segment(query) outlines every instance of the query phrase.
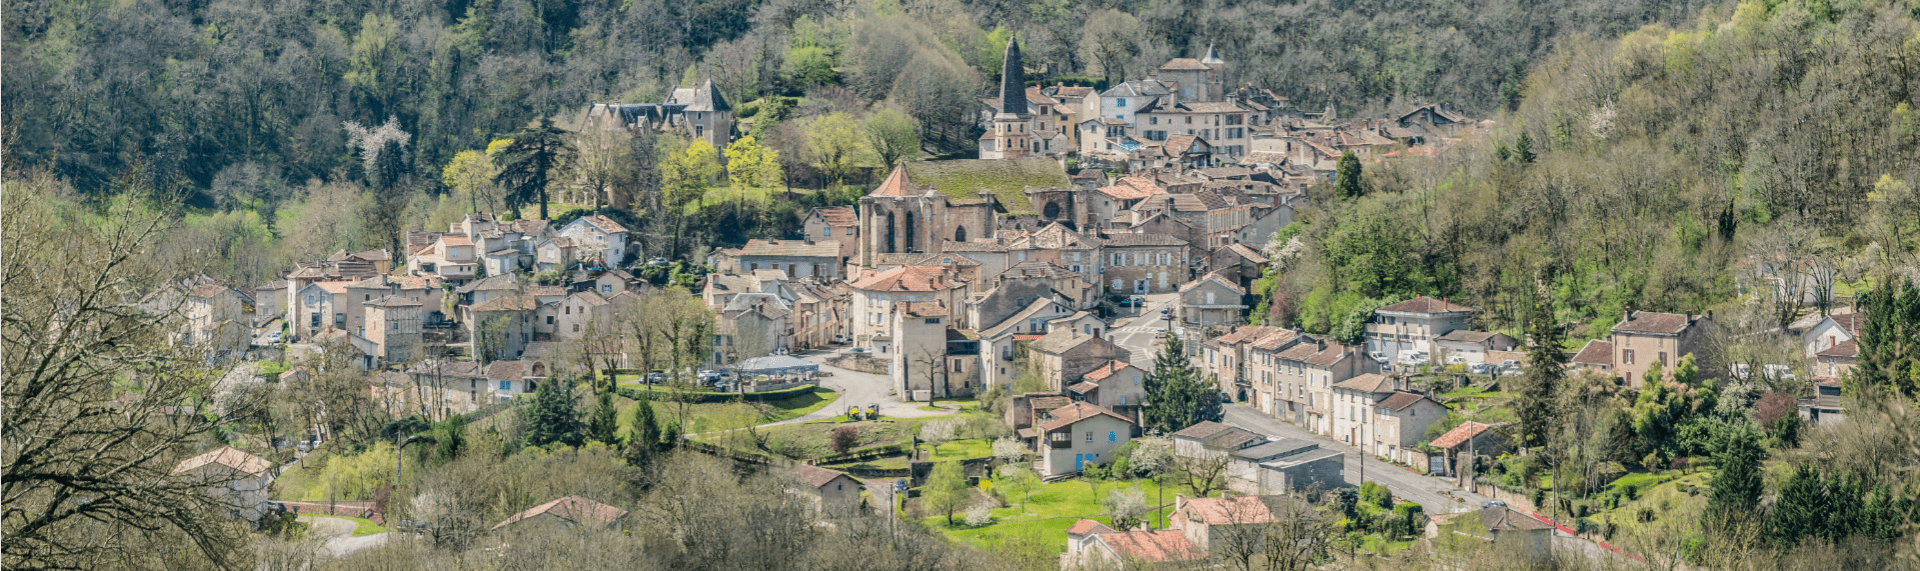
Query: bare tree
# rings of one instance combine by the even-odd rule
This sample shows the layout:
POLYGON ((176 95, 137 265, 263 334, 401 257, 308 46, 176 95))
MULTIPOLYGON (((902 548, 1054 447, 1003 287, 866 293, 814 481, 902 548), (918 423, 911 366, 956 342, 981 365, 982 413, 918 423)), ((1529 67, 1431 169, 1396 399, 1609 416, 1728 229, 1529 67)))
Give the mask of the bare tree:
POLYGON ((1231 457, 1225 452, 1204 448, 1191 455, 1177 456, 1173 463, 1173 470, 1190 490, 1197 496, 1209 496, 1212 492, 1225 488, 1225 473, 1231 457))
POLYGON ((146 307, 141 302, 169 281, 152 249, 168 227, 166 218, 146 209, 139 200, 118 199, 98 216, 71 202, 61 186, 43 174, 27 181, 8 180, 4 199, 4 246, 0 283, 0 341, 4 347, 4 407, 7 425, 0 450, 0 473, 4 476, 1 564, 10 569, 55 569, 130 566, 188 551, 219 567, 235 563, 244 530, 223 520, 231 509, 202 491, 225 482, 172 473, 177 463, 230 421, 192 409, 221 374, 183 347, 170 346, 166 339, 182 314, 181 301, 146 307))
POLYGON ((1270 499, 1268 505, 1272 515, 1271 519, 1263 528, 1264 535, 1260 556, 1267 571, 1303 571, 1331 558, 1330 547, 1338 534, 1333 515, 1326 511, 1318 510, 1301 496, 1278 496, 1270 499))

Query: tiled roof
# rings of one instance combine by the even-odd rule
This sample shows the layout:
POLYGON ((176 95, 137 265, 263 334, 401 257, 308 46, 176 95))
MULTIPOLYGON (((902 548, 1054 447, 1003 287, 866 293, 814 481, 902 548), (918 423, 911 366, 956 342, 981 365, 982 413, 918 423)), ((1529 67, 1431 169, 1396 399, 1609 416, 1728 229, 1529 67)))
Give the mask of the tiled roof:
POLYGON ((1092 371, 1084 375, 1084 378, 1099 381, 1107 379, 1120 370, 1131 367, 1131 365, 1125 362, 1116 360, 1111 360, 1092 371))
POLYGON ((1836 322, 1838 326, 1853 336, 1859 336, 1860 332, 1866 321, 1867 317, 1865 313, 1849 313, 1847 314, 1832 314, 1828 316, 1836 322))
POLYGON ((1127 185, 1120 185, 1100 187, 1097 191, 1116 200, 1126 200, 1143 198, 1165 192, 1157 187, 1149 185, 1141 186, 1127 185))
POLYGON ((1395 390, 1395 384, 1392 379, 1379 374, 1370 373, 1356 376, 1344 381, 1334 384, 1333 387, 1374 393, 1391 392, 1395 390))
POLYGON ((1269 259, 1265 255, 1243 243, 1237 242, 1221 248, 1215 252, 1224 250, 1252 262, 1256 264, 1268 263, 1269 259))
POLYGON ((492 528, 496 530, 522 520, 544 514, 550 514, 570 522, 603 526, 611 525, 629 512, 625 510, 574 495, 569 495, 513 515, 492 528))
POLYGON ((1078 383, 1069 387, 1069 391, 1083 395, 1099 388, 1098 382, 1086 381, 1084 382, 1078 383))
POLYGON ((1479 514, 1483 525, 1490 530, 1521 531, 1550 530, 1553 526, 1540 520, 1504 506, 1493 506, 1481 510, 1479 514))
POLYGON ((1848 358, 1856 358, 1859 353, 1859 349, 1857 340, 1849 340, 1837 344, 1825 350, 1819 352, 1816 356, 1823 357, 1848 358))
POLYGON ((1347 347, 1333 342, 1328 342, 1324 350, 1318 348, 1318 344, 1313 342, 1303 342, 1278 354, 1276 358, 1298 361, 1311 365, 1323 366, 1335 364, 1345 357, 1347 347))
POLYGON ((440 237, 440 240, 450 246, 471 246, 472 242, 467 236, 455 234, 445 234, 440 237))
POLYGON ((495 361, 487 365, 485 376, 494 379, 520 379, 525 377, 532 376, 533 367, 538 361, 517 360, 513 361, 495 361))
POLYGON ((857 225, 857 215, 855 209, 851 206, 838 206, 834 207, 815 207, 811 213, 819 215, 829 226, 841 227, 857 225))
POLYGON ((907 302, 898 304, 899 310, 906 315, 914 317, 942 317, 948 314, 947 308, 938 302, 907 302))
POLYGON ((405 297, 395 295, 391 295, 367 302, 363 305, 371 307, 393 307, 422 306, 421 302, 411 300, 405 297))
POLYGON ((1112 529, 1097 521, 1089 519, 1081 519, 1068 529, 1067 533, 1074 535, 1087 535, 1093 533, 1110 532, 1112 529))
POLYGON ((1257 340, 1267 335, 1286 330, 1285 328, 1270 326, 1260 326, 1251 325, 1240 327, 1229 333, 1216 338, 1212 340, 1219 344, 1230 345, 1257 340))
POLYGON ((1113 233, 1107 235, 1105 239, 1108 247, 1157 246, 1184 246, 1188 244, 1185 240, 1169 235, 1154 233, 1113 233))
POLYGON ((1054 409, 1048 413, 1052 418, 1039 427, 1047 432, 1072 425, 1082 420, 1100 415, 1104 415, 1125 421, 1125 418, 1103 407, 1085 402, 1076 402, 1054 409))
POLYGON ((1197 548, 1179 530, 1160 530, 1156 531, 1141 531, 1098 533, 1094 537, 1104 543, 1124 560, 1135 560, 1147 562, 1159 562, 1196 560, 1206 557, 1206 552, 1197 548))
POLYGON ((1611 330, 1617 332, 1676 334, 1685 330, 1691 323, 1693 319, 1687 315, 1681 314, 1641 311, 1635 311, 1630 313, 1629 319, 1614 326, 1611 330))
POLYGON ((272 463, 262 458, 229 446, 222 447, 190 458, 179 463, 172 473, 179 474, 211 465, 222 466, 247 475, 258 476, 271 469, 272 463))
POLYGON ((471 282, 456 289, 456 293, 469 293, 477 291, 495 291, 514 290, 519 288, 519 279, 516 273, 507 273, 484 278, 471 282))
POLYGON ((190 294, 196 297, 212 297, 230 289, 225 286, 214 284, 201 285, 191 290, 190 294))
POLYGON ((1570 360, 1572 364, 1608 366, 1613 365, 1614 344, 1601 340, 1591 340, 1570 360))
POLYGON ((1251 345, 1253 349, 1262 350, 1277 350, 1300 338, 1301 331, 1287 329, 1281 329, 1256 338, 1251 345))
POLYGON ((1207 71, 1211 69, 1196 59, 1192 58, 1173 58, 1158 68, 1160 70, 1185 71, 1207 71))
POLYGON ((1377 406, 1383 407, 1393 411, 1397 411, 1402 410, 1427 398, 1423 395, 1401 391, 1396 391, 1389 397, 1377 403, 1377 406))
POLYGON ((1466 421, 1431 441, 1430 445, 1437 448, 1450 449, 1466 443, 1469 438, 1476 437, 1494 426, 1472 421, 1466 421))
POLYGON ((802 481, 816 488, 823 486, 840 477, 851 477, 842 472, 801 463, 797 468, 797 473, 802 481))
POLYGON ((529 296, 517 295, 503 295, 469 307, 474 312, 499 311, 535 310, 537 306, 535 299, 529 296))
POLYGON ((999 275, 1020 278, 1031 278, 1035 277, 1053 279, 1080 278, 1084 276, 1069 269, 1045 261, 1033 260, 1016 264, 999 275))
POLYGON ((1272 522, 1272 511, 1264 504, 1259 496, 1236 496, 1229 498, 1201 497, 1185 500, 1177 511, 1184 512, 1190 517, 1211 525, 1234 524, 1253 524, 1272 522))
POLYGON ((1473 308, 1457 304, 1453 304, 1446 300, 1418 295, 1410 300, 1380 308, 1378 311, 1423 314, 1431 314, 1469 312, 1478 311, 1473 308))
POLYGON ((1472 343, 1482 343, 1500 334, 1499 333, 1474 331, 1462 329, 1456 329, 1441 336, 1436 340, 1445 341, 1472 343))
POLYGON ((946 270, 938 267, 901 266, 871 275, 851 284, 856 289, 874 291, 905 292, 925 292, 942 291, 953 288, 953 284, 948 280, 946 270))
POLYGON ((821 257, 829 258, 838 257, 840 245, 838 242, 814 242, 795 240, 756 240, 748 240, 746 245, 740 249, 740 256, 776 256, 821 257))
POLYGON ((1004 252, 1008 251, 1005 246, 995 241, 989 240, 974 240, 963 242, 945 241, 942 246, 943 252, 1004 252))
POLYGON ((1198 287, 1204 283, 1211 281, 1219 284, 1230 290, 1243 295, 1247 292, 1233 280, 1219 276, 1218 273, 1211 273, 1200 278, 1181 285, 1178 290, 1183 293, 1198 287))
POLYGON ((533 286, 526 289, 528 294, 538 297, 563 297, 568 294, 566 286, 533 286))
POLYGON ((602 231, 610 234, 627 232, 628 230, 622 225, 608 217, 597 214, 583 217, 582 219, 602 230, 602 231))
POLYGON ((1192 425, 1174 433, 1173 436, 1195 439, 1204 439, 1233 428, 1229 426, 1215 421, 1202 421, 1202 422, 1192 425))
POLYGON ((1040 297, 1029 303, 1027 307, 987 329, 980 332, 984 336, 990 338, 997 338, 1009 329, 1015 329, 1026 324, 1030 318, 1052 306, 1059 304, 1050 297, 1040 297))
POLYGON ((1081 333, 1074 329, 1056 329, 1030 343, 1030 349, 1050 354, 1060 354, 1086 343, 1100 341, 1099 337, 1081 333))

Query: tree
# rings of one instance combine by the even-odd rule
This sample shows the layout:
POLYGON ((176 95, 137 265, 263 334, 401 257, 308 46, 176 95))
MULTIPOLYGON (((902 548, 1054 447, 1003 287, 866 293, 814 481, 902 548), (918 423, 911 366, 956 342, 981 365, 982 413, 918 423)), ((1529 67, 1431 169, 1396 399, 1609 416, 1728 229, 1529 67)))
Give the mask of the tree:
POLYGON ((400 240, 403 220, 412 198, 406 148, 411 139, 410 135, 399 128, 397 118, 390 117, 386 123, 370 129, 349 121, 343 125, 349 136, 349 144, 359 151, 369 186, 373 191, 373 207, 369 222, 380 233, 390 252, 402 252, 400 240))
POLYGON ((465 199, 467 212, 492 212, 499 208, 502 197, 499 186, 493 181, 497 171, 490 155, 482 151, 468 150, 457 153, 442 171, 442 182, 452 190, 455 197, 465 199))
POLYGON ((847 171, 864 150, 865 140, 862 135, 860 126, 846 113, 835 112, 809 119, 806 125, 806 148, 814 166, 819 169, 836 183, 842 182, 847 171))
POLYGON ((602 117, 576 119, 575 136, 577 151, 571 165, 574 171, 573 180, 577 180, 589 196, 588 202, 596 211, 604 205, 622 205, 630 201, 621 197, 634 182, 637 166, 632 143, 633 136, 617 121, 602 117))
POLYGON ((612 399, 612 393, 608 391, 599 393, 596 406, 588 422, 587 432, 594 440, 614 446, 619 446, 617 414, 617 409, 612 399))
POLYGON ((553 379, 538 384, 533 402, 522 411, 526 444, 530 446, 544 446, 555 443, 576 446, 582 442, 583 430, 571 384, 563 380, 553 379))
POLYGON ((1709 482, 1710 489, 1706 517, 1707 524, 1724 529, 1745 523, 1757 506, 1764 487, 1761 463, 1763 451, 1760 445, 1760 435, 1743 421, 1723 426, 1717 435, 1714 459, 1717 470, 1709 482))
POLYGON ((1270 521, 1261 528, 1263 533, 1260 555, 1267 571, 1304 571, 1329 558, 1329 550, 1337 533, 1332 514, 1319 510, 1299 496, 1279 496, 1269 501, 1270 521))
POLYGON ((1168 335, 1160 353, 1155 360, 1155 369, 1143 382, 1147 403, 1145 410, 1146 425, 1153 429, 1171 433, 1203 421, 1219 421, 1224 413, 1215 386, 1201 378, 1198 371, 1192 366, 1184 352, 1183 342, 1176 336, 1168 335))
POLYGON ((752 135, 746 135, 727 145, 725 152, 727 160, 725 167, 731 181, 736 187, 751 188, 764 188, 781 183, 784 178, 778 160, 778 151, 761 145, 752 135))
POLYGON ((1852 368, 1847 381, 1847 392, 1857 394, 1865 387, 1875 387, 1911 398, 1920 394, 1920 289, 1908 279, 1887 278, 1880 281, 1879 287, 1861 296, 1866 319, 1858 338, 1859 352, 1858 365, 1852 368))
POLYGON ((1226 470, 1232 458, 1226 452, 1204 448, 1190 455, 1176 456, 1173 465, 1173 470, 1196 497, 1204 497, 1225 487, 1226 470))
POLYGON ((868 146, 878 158, 883 168, 890 168, 902 162, 913 159, 920 153, 920 137, 911 119, 890 107, 882 107, 868 116, 865 123, 864 130, 868 146))
POLYGON ((1356 155, 1351 151, 1344 151, 1338 161, 1335 173, 1336 195, 1342 199, 1350 200, 1360 197, 1363 193, 1361 177, 1362 173, 1362 167, 1356 155))
POLYGON ((1799 463, 1793 472, 1779 487, 1779 496, 1769 515, 1769 539, 1778 547, 1784 550, 1792 549, 1804 538, 1811 536, 1816 537, 1825 535, 1828 514, 1833 508, 1820 475, 1810 463, 1799 463))
POLYGON ((1138 444, 1129 456, 1129 467, 1137 474, 1143 477, 1157 477, 1171 471, 1174 465, 1174 459, 1171 453, 1170 448, 1164 440, 1155 439, 1133 440, 1138 444))
POLYGON ((937 463, 923 487, 921 496, 930 509, 937 513, 943 513, 949 526, 953 525, 953 516, 962 507, 970 503, 971 492, 966 483, 960 462, 955 461, 937 463))
POLYGON ((1557 386, 1565 376, 1564 369, 1565 356, 1563 352, 1564 332, 1553 316, 1551 301, 1543 297, 1536 300, 1526 326, 1528 339, 1528 366, 1521 380, 1515 407, 1519 420, 1518 440, 1522 446, 1539 446, 1547 443, 1551 432, 1550 419, 1554 418, 1553 407, 1557 386))
POLYGON ((921 424, 918 437, 932 448, 933 455, 937 457, 939 446, 954 439, 954 426, 950 421, 942 420, 932 420, 921 424))
POLYGON ((1523 163, 1533 163, 1536 159, 1536 155, 1531 151, 1532 143, 1531 138, 1527 131, 1523 130, 1515 143, 1513 156, 1523 163))
MULTIPOLYGON (((6 418, 0 474, 4 476, 3 563, 6 568, 73 568, 135 566, 162 557, 204 560, 220 566, 237 565, 246 530, 227 521, 228 508, 203 490, 239 476, 214 474, 211 483, 192 474, 173 475, 177 462, 204 451, 208 438, 228 428, 230 420, 212 415, 177 415, 180 405, 206 405, 201 396, 222 373, 186 347, 175 347, 168 338, 185 314, 186 296, 146 297, 161 291, 175 276, 164 268, 183 260, 165 260, 153 255, 171 220, 125 196, 106 200, 98 211, 67 201, 68 191, 46 173, 9 171, 0 200, 6 215, 0 222, 6 248, 0 251, 0 338, 5 387, 0 393, 6 418)), ((181 207, 178 201, 164 199, 157 205, 168 210, 181 207)))
POLYGON ((1149 510, 1144 492, 1138 485, 1128 488, 1111 489, 1101 503, 1104 512, 1112 523, 1115 530, 1127 530, 1139 525, 1141 519, 1149 510))
POLYGON ((550 118, 542 117, 538 122, 515 133, 511 143, 499 154, 499 171, 494 181, 507 190, 506 203, 514 218, 520 218, 520 206, 539 202, 539 219, 548 219, 548 189, 554 178, 564 172, 574 157, 574 151, 566 132, 554 126, 550 118))
POLYGON ((1111 8, 1096 11, 1089 15, 1084 25, 1079 43, 1079 54, 1083 59, 1093 62, 1108 85, 1113 85, 1127 76, 1125 66, 1139 54, 1141 41, 1144 37, 1139 20, 1133 15, 1111 8))
POLYGON ((1022 494, 1022 505, 1026 506, 1026 502, 1030 500, 1031 492, 1042 484, 1041 479, 1028 463, 1007 463, 1000 466, 998 474, 1002 487, 1019 490, 1022 494))
POLYGON ((661 447, 661 431, 650 399, 643 394, 635 404, 632 413, 626 446, 624 450, 628 463, 636 467, 647 466, 661 447))
POLYGON ((702 139, 695 139, 679 153, 670 152, 671 146, 664 146, 660 149, 669 153, 661 159, 661 197, 666 214, 675 221, 673 245, 670 251, 677 255, 682 250, 681 241, 685 231, 687 212, 690 205, 702 200, 708 187, 722 170, 717 149, 702 139))
POLYGON ((829 449, 836 454, 842 454, 852 450, 859 445, 859 427, 850 425, 835 427, 830 435, 829 444, 829 449))

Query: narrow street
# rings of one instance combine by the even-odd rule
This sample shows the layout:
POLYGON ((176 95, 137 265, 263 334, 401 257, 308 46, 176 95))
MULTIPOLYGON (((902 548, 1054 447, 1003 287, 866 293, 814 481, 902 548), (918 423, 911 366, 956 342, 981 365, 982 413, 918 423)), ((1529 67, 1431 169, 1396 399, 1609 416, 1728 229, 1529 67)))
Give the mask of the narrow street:
POLYGON ((1170 323, 1160 311, 1173 308, 1178 298, 1176 293, 1146 295, 1146 307, 1140 309, 1138 315, 1116 318, 1111 326, 1113 343, 1130 350, 1130 363, 1143 370, 1151 371, 1158 346, 1157 340, 1170 323))
MULTIPOLYGON (((1394 495, 1406 500, 1421 504, 1428 514, 1454 513, 1478 509, 1489 499, 1484 496, 1467 492, 1453 485, 1450 478, 1434 477, 1416 473, 1405 468, 1367 457, 1364 466, 1365 481, 1374 481, 1388 486, 1394 495)), ((1272 437, 1298 439, 1316 443, 1326 449, 1336 450, 1346 453, 1345 479, 1356 486, 1362 482, 1362 454, 1360 450, 1259 412, 1251 407, 1239 404, 1229 404, 1224 407, 1225 423, 1272 437)))

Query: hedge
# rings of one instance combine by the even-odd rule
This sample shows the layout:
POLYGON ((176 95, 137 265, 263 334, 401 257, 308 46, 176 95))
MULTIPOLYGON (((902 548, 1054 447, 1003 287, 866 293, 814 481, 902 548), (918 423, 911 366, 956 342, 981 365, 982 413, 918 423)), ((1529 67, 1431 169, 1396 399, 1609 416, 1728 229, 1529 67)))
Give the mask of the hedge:
MULTIPOLYGON (((737 398, 752 402, 776 401, 798 397, 810 393, 818 386, 816 382, 796 387, 774 391, 747 393, 741 393, 702 391, 671 391, 683 395, 692 395, 697 403, 719 403, 730 402, 737 398)), ((616 394, 630 399, 639 400, 649 398, 646 390, 630 387, 617 387, 616 394)), ((663 394, 672 390, 669 389, 655 392, 663 394)), ((666 396, 660 396, 660 400, 666 400, 666 396)))

